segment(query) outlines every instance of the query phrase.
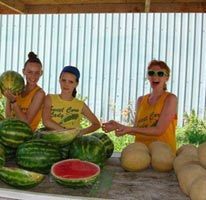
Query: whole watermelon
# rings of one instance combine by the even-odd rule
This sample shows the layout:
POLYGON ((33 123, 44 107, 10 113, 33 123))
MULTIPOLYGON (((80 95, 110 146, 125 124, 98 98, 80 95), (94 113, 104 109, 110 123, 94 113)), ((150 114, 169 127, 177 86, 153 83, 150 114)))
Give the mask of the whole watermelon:
POLYGON ((21 94, 25 86, 25 83, 23 78, 22 75, 15 71, 9 70, 10 71, 5 71, 2 75, 1 73, 0 80, 0 88, 3 95, 5 93, 3 92, 7 89, 8 89, 14 94, 21 94))
POLYGON ((13 148, 17 148, 18 145, 32 138, 33 136, 33 132, 29 124, 21 120, 13 118, 8 118, 0 121, 0 140, 3 145, 13 148))
POLYGON ((106 155, 104 146, 103 142, 96 137, 91 135, 87 135, 85 136, 81 136, 76 138, 70 145, 69 154, 69 158, 74 158, 86 161, 92 162, 100 166, 101 167, 103 166, 106 160, 106 155))
POLYGON ((106 154, 106 158, 109 159, 111 157, 114 150, 114 144, 112 140, 107 134, 100 132, 96 132, 91 135, 94 136, 100 139, 103 143, 105 148, 106 154))
POLYGON ((59 147, 53 144, 49 143, 45 140, 41 139, 37 139, 35 140, 31 140, 24 143, 18 146, 16 153, 16 161, 19 166, 25 169, 45 174, 48 174, 53 163, 54 163, 61 160, 62 159, 62 155, 60 150, 59 147))
POLYGON ((4 146, 0 143, 0 166, 5 164, 5 159, 6 161, 5 154, 5 150, 4 146))

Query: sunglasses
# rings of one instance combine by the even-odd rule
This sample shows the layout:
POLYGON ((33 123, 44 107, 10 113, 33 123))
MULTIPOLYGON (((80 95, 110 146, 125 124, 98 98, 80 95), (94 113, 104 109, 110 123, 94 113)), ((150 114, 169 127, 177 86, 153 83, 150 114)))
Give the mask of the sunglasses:
POLYGON ((151 77, 156 76, 160 77, 167 76, 169 75, 164 71, 153 71, 151 70, 147 72, 147 75, 151 77))

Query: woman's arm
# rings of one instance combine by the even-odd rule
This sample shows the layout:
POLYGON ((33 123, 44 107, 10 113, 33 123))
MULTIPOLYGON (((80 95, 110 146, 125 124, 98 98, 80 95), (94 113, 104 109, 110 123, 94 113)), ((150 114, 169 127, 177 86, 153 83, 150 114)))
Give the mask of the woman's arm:
MULTIPOLYGON (((103 127, 102 127, 105 132, 109 132, 113 130, 114 130, 117 136, 121 136, 127 134, 129 134, 134 135, 138 133, 139 134, 151 136, 158 136, 164 133, 164 132, 168 127, 171 120, 173 120, 177 113, 177 98, 174 94, 170 94, 166 99, 165 104, 161 113, 160 117, 156 126, 155 127, 141 128, 135 127, 137 126, 136 122, 137 120, 136 119, 137 115, 135 115, 135 122, 134 127, 125 126, 113 120, 103 124, 103 127)), ((138 109, 140 105, 141 100, 141 96, 137 101, 136 106, 136 114, 138 111, 138 109)))
POLYGON ((51 115, 51 100, 48 94, 45 98, 43 106, 42 117, 42 119, 44 126, 50 129, 57 130, 61 130, 65 129, 65 128, 54 121, 52 120, 51 115))
POLYGON ((37 91, 32 99, 32 101, 28 108, 27 112, 26 113, 22 112, 22 111, 16 102, 12 104, 13 108, 14 111, 17 118, 25 121, 30 124, 33 120, 37 114, 38 112, 42 107, 45 96, 45 92, 41 89, 37 91))
POLYGON ((14 95, 8 90, 4 92, 4 96, 7 97, 6 106, 6 117, 11 117, 11 106, 12 108, 12 109, 15 114, 16 118, 17 118, 26 122, 29 124, 31 123, 38 112, 41 109, 45 95, 45 92, 41 89, 39 89, 35 94, 30 105, 29 105, 28 109, 26 113, 23 112, 19 106, 16 101, 17 97, 17 96, 14 95))
POLYGON ((96 116, 94 114, 86 104, 85 103, 82 110, 82 114, 91 122, 91 125, 89 127, 85 128, 80 131, 80 135, 82 135, 93 132, 100 128, 100 123, 96 116))
POLYGON ((128 134, 134 135, 138 133, 139 134, 141 134, 151 136, 158 136, 164 133, 165 131, 168 127, 171 121, 173 120, 177 113, 177 98, 174 94, 170 94, 166 99, 165 104, 161 113, 160 117, 156 126, 154 127, 142 128, 134 127, 130 127, 122 125, 119 125, 115 131, 117 136, 119 136, 123 135, 127 133, 128 134))

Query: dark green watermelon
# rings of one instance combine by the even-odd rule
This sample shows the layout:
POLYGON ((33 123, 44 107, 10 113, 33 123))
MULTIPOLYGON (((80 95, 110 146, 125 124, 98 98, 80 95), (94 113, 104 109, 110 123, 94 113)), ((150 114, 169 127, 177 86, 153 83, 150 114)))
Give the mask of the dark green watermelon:
POLYGON ((102 141, 96 137, 91 135, 85 135, 87 136, 82 136, 78 137, 70 144, 69 157, 70 158, 74 158, 82 160, 91 162, 96 164, 100 166, 101 167, 103 166, 106 160, 106 155, 104 145, 102 141))
POLYGON ((97 133, 93 133, 92 136, 94 136, 100 139, 103 143, 105 148, 107 160, 108 159, 111 157, 114 150, 114 144, 112 140, 107 134, 100 132, 95 132, 97 133))
POLYGON ((13 148, 17 148, 18 145, 25 142, 33 137, 33 132, 29 124, 24 121, 18 119, 12 118, 7 118, 0 121, 0 140, 3 145, 13 148))
POLYGON ((48 174, 53 163, 57 162, 61 160, 62 160, 62 154, 58 146, 55 145, 47 142, 47 141, 41 139, 38 139, 34 140, 28 141, 18 146, 16 153, 16 161, 19 166, 25 169, 45 174, 48 174))

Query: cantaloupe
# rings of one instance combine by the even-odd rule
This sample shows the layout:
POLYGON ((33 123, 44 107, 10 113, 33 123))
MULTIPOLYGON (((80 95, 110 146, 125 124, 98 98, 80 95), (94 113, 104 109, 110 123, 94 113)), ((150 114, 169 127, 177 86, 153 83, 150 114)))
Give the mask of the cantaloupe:
POLYGON ((206 168, 206 142, 205 142, 201 144, 200 144, 198 148, 198 157, 200 162, 203 166, 204 167, 206 168))
POLYGON ((124 148, 121 154, 120 161, 120 163, 123 169, 124 169, 127 171, 133 171, 133 172, 137 171, 141 171, 149 167, 150 165, 151 158, 149 154, 148 148, 143 144, 139 142, 137 142, 135 143, 129 144, 128 146, 124 148))
POLYGON ((191 199, 192 200, 205 200, 206 198, 206 175, 202 175, 204 176, 201 175, 200 177, 196 178, 193 182, 191 186, 190 193, 189 191, 189 195, 191 199))
POLYGON ((190 191, 192 185, 194 180, 198 177, 200 176, 204 176, 206 174, 206 170, 199 164, 193 163, 186 163, 188 164, 184 164, 178 171, 177 176, 179 184, 180 187, 183 192, 187 195, 189 195, 190 191))
POLYGON ((176 156, 173 162, 173 166, 175 173, 178 173, 178 171, 184 164, 189 163, 193 161, 194 163, 194 161, 198 163, 200 163, 198 157, 194 155, 180 154, 177 156, 176 156))
POLYGON ((149 146, 150 153, 152 158, 151 163, 152 166, 154 170, 162 172, 167 172, 172 170, 173 168, 173 161, 175 157, 175 154, 169 144, 159 141, 154 141, 156 142, 152 142, 149 146))
POLYGON ((191 155, 197 156, 198 154, 197 149, 198 151, 197 147, 192 144, 185 144, 181 146, 177 149, 176 154, 177 156, 182 154, 191 155))

